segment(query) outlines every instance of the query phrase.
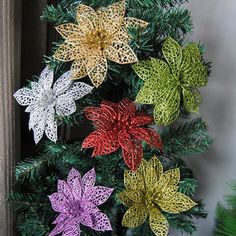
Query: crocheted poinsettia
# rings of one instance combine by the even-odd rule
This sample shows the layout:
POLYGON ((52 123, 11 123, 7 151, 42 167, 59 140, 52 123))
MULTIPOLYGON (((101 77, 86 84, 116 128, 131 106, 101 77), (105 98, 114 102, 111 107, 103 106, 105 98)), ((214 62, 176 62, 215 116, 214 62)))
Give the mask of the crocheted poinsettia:
POLYGON ((182 101, 185 109, 189 112, 198 112, 201 101, 201 97, 198 88, 207 85, 207 68, 202 62, 200 50, 196 43, 189 43, 187 46, 183 48, 175 41, 171 38, 167 38, 162 49, 164 57, 166 61, 153 58, 151 60, 139 62, 133 66, 134 70, 138 74, 140 78, 144 80, 144 85, 138 94, 136 100, 137 102, 145 104, 155 104, 154 115, 155 123, 167 125, 173 122, 179 115, 181 101, 182 101))
POLYGON ((147 23, 141 20, 129 17, 125 17, 125 1, 120 1, 105 8, 101 8, 95 11, 90 7, 82 4, 78 5, 76 19, 78 24, 68 23, 60 25, 56 27, 57 30, 66 41, 59 47, 54 56, 57 59, 64 62, 73 61, 72 70, 75 72, 74 79, 78 79, 88 75, 90 78, 94 86, 98 87, 104 80, 106 76, 108 66, 107 63, 107 59, 120 64, 127 64, 139 61, 138 60, 135 54, 128 44, 131 37, 128 33, 128 27, 146 27, 147 23))
POLYGON ((93 123, 97 128, 97 130, 91 133, 84 141, 82 145, 83 148, 94 148, 92 156, 96 156, 109 154, 114 152, 121 148, 124 160, 126 164, 131 170, 135 170, 141 162, 143 155, 142 141, 144 141, 150 145, 158 148, 162 151, 162 143, 159 134, 155 131, 144 126, 152 122, 152 117, 142 114, 136 113, 136 105, 128 99, 124 99, 118 103, 112 103, 104 100, 99 107, 89 107, 85 109, 85 114, 88 119, 93 121, 93 123))
POLYGON ((106 214, 102 213, 97 206, 99 206, 106 202, 112 193, 113 189, 101 186, 95 186, 96 178, 96 174, 94 168, 88 172, 81 178, 80 174, 77 170, 73 169, 68 173, 67 181, 59 180, 58 183, 57 192, 53 194, 49 197, 53 210, 60 213, 53 223, 53 224, 57 224, 48 236, 53 236, 62 233, 66 236, 79 236, 81 231, 80 230, 80 224, 89 227, 94 230, 99 231, 108 231, 112 230, 111 224, 106 214))
POLYGON ((177 214, 188 210, 197 205, 190 198, 178 191, 178 187, 180 179, 180 172, 178 168, 163 172, 163 167, 160 161, 155 156, 149 161, 147 162, 143 160, 136 172, 125 170, 124 178, 125 190, 119 194, 119 197, 122 202, 129 207, 124 216, 122 221, 122 225, 128 227, 137 227, 143 224, 147 217, 149 216, 149 223, 151 228, 155 235, 160 236, 167 236, 168 232, 169 224, 162 212, 177 214))
POLYGON ((79 99, 86 95, 92 91, 93 87, 81 82, 74 83, 71 79, 71 72, 69 71, 63 74, 55 83, 51 89, 53 81, 53 71, 46 67, 41 74, 38 82, 31 82, 31 88, 27 88, 25 87, 18 90, 14 95, 18 103, 23 106, 28 106, 25 111, 30 113, 29 127, 30 131, 32 129, 34 133, 34 139, 36 144, 40 141, 45 131, 46 136, 51 140, 55 142, 57 141, 57 123, 55 117, 56 114, 60 116, 68 116, 76 111, 76 105, 74 101, 79 99))

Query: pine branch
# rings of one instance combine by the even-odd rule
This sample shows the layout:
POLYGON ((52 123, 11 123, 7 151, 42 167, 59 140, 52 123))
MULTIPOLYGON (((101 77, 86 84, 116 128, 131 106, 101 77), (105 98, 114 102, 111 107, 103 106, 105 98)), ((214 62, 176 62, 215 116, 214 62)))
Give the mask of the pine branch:
POLYGON ((207 126, 205 122, 203 122, 201 118, 198 118, 191 121, 185 123, 181 125, 177 128, 172 128, 168 127, 164 130, 162 138, 165 145, 164 146, 164 153, 167 155, 173 155, 177 157, 181 157, 187 155, 197 154, 200 153, 204 153, 210 149, 213 143, 213 140, 209 137, 208 132, 207 126))

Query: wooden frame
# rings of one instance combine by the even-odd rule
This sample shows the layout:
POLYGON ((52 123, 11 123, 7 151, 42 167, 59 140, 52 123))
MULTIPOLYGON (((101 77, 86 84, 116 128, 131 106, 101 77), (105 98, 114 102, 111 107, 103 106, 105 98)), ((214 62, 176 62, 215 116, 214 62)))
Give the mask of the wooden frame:
POLYGON ((21 34, 21 0, 1 0, 0 3, 0 128, 1 132, 0 133, 0 235, 5 236, 10 236, 14 235, 13 218, 14 220, 13 210, 6 202, 7 194, 13 189, 13 182, 12 180, 14 167, 19 155, 19 132, 20 128, 19 123, 19 119, 16 115, 17 113, 19 117, 19 111, 13 98, 12 95, 18 86, 20 79, 20 50, 21 46, 20 42, 21 34))

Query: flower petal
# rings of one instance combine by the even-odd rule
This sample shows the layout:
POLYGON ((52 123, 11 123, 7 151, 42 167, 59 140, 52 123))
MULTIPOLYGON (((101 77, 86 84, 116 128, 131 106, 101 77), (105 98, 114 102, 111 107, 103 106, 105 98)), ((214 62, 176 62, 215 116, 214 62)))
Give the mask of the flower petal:
POLYGON ((137 57, 133 51, 128 44, 121 42, 117 41, 116 43, 115 41, 105 50, 105 54, 110 60, 120 64, 128 64, 133 63, 138 61, 137 57))
POLYGON ((56 142, 57 140, 57 123, 54 116, 54 109, 52 109, 53 111, 53 113, 48 113, 48 115, 46 119, 45 129, 45 133, 46 135, 51 141, 56 142))
POLYGON ((73 181, 73 187, 72 192, 75 199, 76 200, 80 200, 81 198, 82 192, 81 185, 81 181, 78 179, 76 177, 73 181))
POLYGON ((173 74, 174 74, 178 79, 180 70, 182 59, 182 49, 180 45, 170 37, 168 37, 165 41, 163 45, 162 49, 164 56, 168 63, 170 67, 173 74))
POLYGON ((82 144, 82 148, 91 148, 96 146, 101 134, 102 133, 98 130, 97 130, 93 132, 87 137, 86 138, 83 142, 82 144))
POLYGON ((84 226, 92 227, 93 223, 91 215, 87 212, 83 212, 83 214, 81 214, 80 219, 81 224, 86 225, 84 226))
POLYGON ((26 88, 22 88, 20 89, 13 95, 18 103, 23 106, 25 106, 29 105, 35 101, 36 100, 32 93, 31 89, 26 88))
POLYGON ((57 188, 57 192, 60 193, 64 194, 67 198, 67 199, 72 200, 73 200, 72 191, 70 187, 66 182, 67 181, 62 180, 58 180, 57 188))
POLYGON ((61 221, 63 222, 58 223, 50 233, 49 236, 54 236, 59 234, 62 233, 65 228, 65 225, 66 221, 61 221))
POLYGON ((34 133, 34 140, 37 145, 38 143, 42 138, 45 130, 45 120, 40 120, 39 122, 35 124, 32 128, 34 133))
POLYGON ((162 149, 163 146, 161 140, 160 135, 155 131, 147 128, 143 128, 137 127, 138 128, 133 128, 129 130, 130 135, 131 134, 137 139, 141 141, 145 141, 147 143, 152 146, 159 147, 157 148, 162 149))
POLYGON ((158 203, 158 204, 162 210, 166 212, 175 214, 179 213, 184 212, 191 209, 192 208, 197 205, 197 204, 188 197, 183 194, 179 192, 177 192, 168 200, 163 200, 159 202, 158 203))
POLYGON ((140 114, 142 115, 137 115, 131 119, 131 124, 133 127, 137 127, 149 124, 150 123, 154 120, 153 119, 151 116, 146 116, 148 115, 140 114))
POLYGON ((124 121, 128 120, 130 118, 134 117, 136 112, 136 107, 135 103, 128 99, 122 99, 118 104, 118 115, 119 113, 121 114, 124 121))
POLYGON ((112 229, 110 221, 106 214, 105 214, 101 212, 97 212, 93 214, 91 214, 93 222, 93 226, 91 228, 97 231, 101 231, 102 232, 107 231, 111 231, 112 229))
POLYGON ((87 69, 88 75, 90 78, 92 82, 95 87, 99 87, 100 84, 105 80, 107 72, 108 64, 107 66, 107 61, 105 57, 101 57, 99 61, 92 71, 88 71, 88 67, 87 69))
POLYGON ((77 19, 82 15, 88 17, 90 19, 92 19, 96 17, 96 13, 93 8, 90 7, 86 5, 82 4, 80 4, 77 9, 77 19))
POLYGON ((70 87, 72 83, 71 76, 71 71, 68 71, 66 72, 61 76, 57 79, 53 86, 53 91, 55 95, 58 95, 64 92, 70 87))
POLYGON ((157 105, 155 105, 154 114, 154 119, 157 124, 162 124, 167 125, 171 123, 178 117, 180 110, 179 111, 180 101, 180 94, 177 88, 170 90, 170 93, 168 92, 163 91, 163 95, 164 97, 162 102, 157 105))
POLYGON ((69 41, 77 41, 80 37, 84 35, 84 33, 78 25, 71 23, 65 23, 67 24, 62 24, 58 26, 55 27, 59 34, 65 39, 69 41))
POLYGON ((185 109, 189 112, 198 112, 199 110, 199 106, 201 102, 202 101, 201 96, 198 90, 196 90, 192 89, 192 91, 183 88, 183 100, 185 109))
POLYGON ((64 224, 65 229, 62 235, 63 236, 80 236, 80 219, 77 217, 71 220, 65 225, 64 224))
POLYGON ((83 193, 87 190, 86 189, 93 187, 94 187, 96 180, 96 176, 95 169, 93 168, 84 175, 81 182, 82 191, 83 193))
POLYGON ((148 210, 147 209, 144 205, 140 204, 135 204, 137 205, 134 205, 127 210, 122 220, 122 225, 126 227, 137 227, 143 224, 146 219, 148 214, 148 210))
POLYGON ((68 209, 67 206, 67 201, 68 203, 66 196, 65 198, 64 194, 58 193, 53 193, 50 197, 49 195, 49 199, 51 203, 52 207, 54 211, 62 213, 66 213, 68 209))
POLYGON ((71 217, 69 215, 64 213, 60 213, 56 219, 51 223, 53 224, 57 224, 63 222, 64 222, 71 217))
POLYGON ((144 178, 140 173, 136 171, 136 172, 128 170, 126 170, 124 174, 124 184, 127 190, 143 190, 145 189, 145 185, 144 178))
POLYGON ((178 185, 180 181, 180 169, 178 168, 174 169, 172 169, 165 172, 160 177, 159 182, 163 188, 170 186, 178 186, 178 185))
POLYGON ((90 201, 92 201, 96 206, 101 205, 105 202, 106 202, 108 198, 109 198, 113 191, 113 189, 111 188, 101 186, 97 186, 92 188, 87 192, 87 196, 85 192, 85 194, 89 200, 90 201))
POLYGON ((143 152, 142 143, 140 141, 136 140, 134 140, 133 143, 133 148, 130 150, 122 149, 123 158, 126 164, 131 170, 135 171, 138 167, 142 160, 143 156, 143 152))
POLYGON ((77 100, 81 98, 90 93, 93 89, 93 87, 88 85, 88 84, 81 82, 75 82, 77 83, 73 83, 69 89, 68 94, 71 95, 74 100, 77 100))
POLYGON ((67 93, 62 95, 61 95, 57 98, 56 103, 56 113, 61 116, 68 116, 72 114, 76 111, 76 105, 73 99, 72 95, 71 95, 67 93))
POLYGON ((147 188, 153 188, 153 186, 156 186, 158 182, 160 177, 162 176, 163 172, 163 168, 162 164, 155 155, 154 157, 147 162, 146 171, 145 179, 145 183, 147 188))
POLYGON ((54 75, 53 70, 48 67, 50 66, 45 67, 45 68, 40 75, 39 81, 38 81, 40 85, 45 89, 43 90, 49 90, 51 88, 53 81, 54 75))
MULTIPOLYGON (((117 151, 120 146, 117 140, 116 141, 116 136, 114 132, 112 131, 110 132, 100 132, 99 136, 94 146, 94 150, 92 156, 95 156, 106 155, 114 152, 117 151)), ((91 145, 90 134, 85 140, 84 142, 91 145)), ((97 137, 92 136, 92 140, 93 139, 97 137)), ((94 133, 95 132, 91 133, 94 134, 94 133)))
POLYGON ((156 236, 167 236, 168 234, 169 224, 165 217, 163 215, 157 208, 153 208, 150 213, 150 218, 149 220, 150 226, 152 230, 156 236))
POLYGON ((125 20, 125 27, 127 28, 132 27, 139 28, 137 27, 146 28, 148 26, 148 22, 135 18, 131 17, 126 17, 125 20))
POLYGON ((118 195, 119 200, 125 205, 129 207, 131 207, 133 205, 133 201, 128 197, 127 192, 131 191, 133 190, 125 190, 120 193, 118 195))
POLYGON ((112 34, 120 29, 123 22, 124 22, 125 8, 125 3, 124 1, 120 1, 118 2, 113 4, 105 8, 100 8, 97 12, 98 17, 100 21, 101 27, 105 29, 108 32, 112 34))
POLYGON ((75 80, 80 79, 86 76, 88 74, 85 64, 86 66, 86 60, 83 58, 79 59, 76 59, 73 63, 71 68, 72 72, 72 79, 75 80))
POLYGON ((74 60, 79 59, 82 57, 82 53, 81 55, 79 49, 80 45, 78 44, 65 42, 61 45, 60 45, 56 52, 55 51, 54 58, 60 61, 66 62, 74 60))
POLYGON ((131 151, 135 148, 134 147, 132 140, 131 135, 125 132, 120 132, 118 136, 118 140, 119 144, 121 147, 121 148, 126 150, 127 151, 131 151))
POLYGON ((133 204, 131 205, 136 204, 142 204, 145 200, 145 196, 143 192, 142 191, 132 190, 125 190, 125 193, 127 197, 131 200, 133 204))
POLYGON ((36 99, 41 99, 44 95, 45 92, 44 89, 39 83, 35 82, 31 82, 30 85, 32 90, 32 94, 34 95, 36 99))
POLYGON ((81 176, 80 174, 76 169, 72 168, 68 175, 67 180, 67 182, 71 189, 75 188, 74 187, 79 182, 81 182, 81 176), (78 182, 77 181, 78 179, 78 182))

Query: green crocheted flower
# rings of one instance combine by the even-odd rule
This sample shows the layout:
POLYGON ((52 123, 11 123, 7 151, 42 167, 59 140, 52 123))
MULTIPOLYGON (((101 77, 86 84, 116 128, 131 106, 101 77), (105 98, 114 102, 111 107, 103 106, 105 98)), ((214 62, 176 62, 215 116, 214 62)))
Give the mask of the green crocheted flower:
POLYGON ((180 110, 180 105, 182 100, 185 108, 188 112, 198 112, 201 101, 201 97, 197 87, 204 87, 207 83, 207 69, 202 62, 199 48, 196 43, 191 43, 183 48, 169 36, 164 43, 162 49, 164 57, 166 61, 154 58, 147 61, 142 61, 134 65, 133 67, 135 71, 142 80, 144 80, 144 85, 137 95, 136 101, 143 104, 155 104, 154 115, 155 122, 158 124, 162 124, 167 125, 171 123, 179 116, 180 110))

